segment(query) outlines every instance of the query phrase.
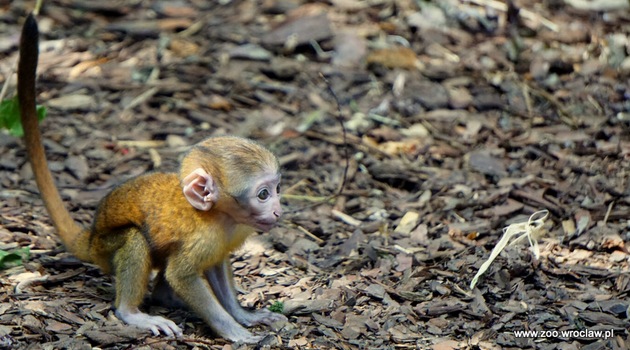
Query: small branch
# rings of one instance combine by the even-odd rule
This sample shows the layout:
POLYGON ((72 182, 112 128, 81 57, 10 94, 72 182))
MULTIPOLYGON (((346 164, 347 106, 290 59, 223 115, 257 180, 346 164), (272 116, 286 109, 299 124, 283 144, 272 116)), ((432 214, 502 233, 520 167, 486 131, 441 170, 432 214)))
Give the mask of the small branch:
POLYGON ((630 1, 626 0, 588 0, 590 1, 582 0, 564 0, 565 3, 575 8, 580 10, 591 11, 613 11, 617 10, 630 8, 630 1))
POLYGON ((321 244, 325 242, 324 240, 316 236, 312 233, 303 227, 299 225, 297 225, 297 229, 305 234, 316 242, 316 243, 321 244))
POLYGON ((558 101, 552 94, 544 90, 528 84, 528 85, 531 90, 531 92, 545 99, 554 106, 559 115, 561 120, 566 124, 572 127, 576 127, 577 123, 574 118, 566 109, 563 104, 558 101))
POLYGON ((608 207, 604 218, 603 221, 604 224, 606 224, 610 215, 611 212, 614 206, 615 202, 613 201, 612 200, 608 207))
POLYGON ((342 181, 340 185, 336 195, 338 196, 342 193, 346 183, 349 166, 349 149, 347 139, 347 133, 344 122, 341 117, 342 113, 339 100, 329 81, 325 77, 321 72, 320 76, 324 81, 336 104, 337 109, 337 113, 336 118, 340 125, 342 132, 343 146, 345 161, 345 168, 344 166, 342 181))
POLYGON ((345 223, 355 227, 359 227, 362 223, 361 221, 354 218, 344 213, 334 209, 331 210, 332 215, 345 223))
POLYGON ((3 101, 5 98, 11 78, 15 72, 18 63, 18 59, 17 56, 11 67, 6 79, 0 92, 0 101, 3 101))

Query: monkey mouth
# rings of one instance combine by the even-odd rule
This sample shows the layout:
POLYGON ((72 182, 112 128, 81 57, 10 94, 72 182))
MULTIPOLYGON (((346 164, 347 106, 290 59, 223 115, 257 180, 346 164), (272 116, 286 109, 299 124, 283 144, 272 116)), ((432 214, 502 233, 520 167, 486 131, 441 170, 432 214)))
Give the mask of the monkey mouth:
POLYGON ((277 221, 267 221, 259 220, 261 221, 256 221, 254 226, 258 229, 264 231, 268 231, 275 226, 276 222, 277 221))

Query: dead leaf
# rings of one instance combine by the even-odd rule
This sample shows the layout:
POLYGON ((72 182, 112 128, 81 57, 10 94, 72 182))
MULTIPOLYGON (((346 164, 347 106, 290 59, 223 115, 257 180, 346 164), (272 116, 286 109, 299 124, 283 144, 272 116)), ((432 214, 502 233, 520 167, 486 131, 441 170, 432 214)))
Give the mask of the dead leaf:
POLYGON ((312 316, 314 320, 323 325, 328 327, 341 329, 343 327, 343 323, 340 322, 334 319, 327 317, 325 317, 317 313, 313 313, 312 316))
POLYGON ((386 293, 384 287, 379 284, 378 284, 372 283, 374 284, 371 284, 366 288, 364 290, 365 293, 375 298, 379 299, 383 299, 386 293))
POLYGON ((335 46, 332 61, 333 66, 352 68, 358 67, 365 57, 367 53, 367 46, 365 38, 359 36, 355 33, 350 31, 345 31, 334 36, 334 44, 335 46))
POLYGON ((276 28, 262 37, 262 44, 270 46, 282 46, 291 41, 293 46, 297 46, 309 43, 311 41, 320 41, 332 37, 331 23, 326 12, 314 15, 310 15, 291 19, 276 28))
POLYGON ((233 106, 231 102, 227 99, 219 95, 214 94, 209 97, 209 99, 206 105, 210 108, 216 110, 222 110, 228 112, 232 110, 233 106))
POLYGON ((403 216, 400 221, 400 222, 394 231, 395 232, 404 236, 409 236, 411 232, 417 225, 420 218, 419 213, 412 211, 407 211, 403 216))
POLYGON ((505 164, 487 151, 473 151, 473 152, 466 154, 465 158, 469 167, 473 170, 483 174, 492 176, 503 177, 507 176, 507 172, 505 166, 505 164))
POLYGON ((603 238, 601 243, 601 247, 604 249, 616 249, 620 250, 624 252, 627 252, 625 242, 618 233, 611 233, 613 232, 606 234, 603 238))
POLYGON ((367 55, 366 60, 368 64, 377 64, 391 69, 398 68, 409 69, 409 70, 421 67, 415 52, 407 47, 398 46, 390 48, 376 50, 367 55))
POLYGON ((458 342, 454 340, 444 340, 446 341, 441 341, 431 346, 431 350, 453 350, 460 349, 462 345, 458 342))
POLYGON ((49 107, 58 109, 63 111, 76 110, 83 110, 90 109, 95 107, 97 103, 95 98, 93 95, 75 94, 70 95, 64 95, 60 97, 48 100, 46 103, 49 107))
POLYGON ((412 268, 413 263, 413 259, 411 256, 404 254, 401 253, 396 256, 397 265, 396 267, 396 271, 401 272, 405 271, 412 268))
POLYGON ((169 43, 169 48, 175 56, 183 58, 199 54, 200 48, 197 44, 190 40, 176 37, 172 37, 169 43))
POLYGON ((72 326, 66 323, 60 322, 53 320, 49 320, 47 325, 45 329, 48 331, 56 333, 63 333, 68 331, 72 329, 72 326))
MULTIPOLYGON (((590 212, 584 210, 580 210, 575 213, 576 229, 575 234, 574 232, 574 237, 578 237, 589 227, 591 223, 591 219, 590 212)), ((568 237, 571 238, 573 237, 568 237)))
POLYGON ((66 168, 78 179, 82 181, 86 179, 90 171, 89 166, 87 162, 87 158, 81 154, 77 156, 69 156, 64 163, 66 168))

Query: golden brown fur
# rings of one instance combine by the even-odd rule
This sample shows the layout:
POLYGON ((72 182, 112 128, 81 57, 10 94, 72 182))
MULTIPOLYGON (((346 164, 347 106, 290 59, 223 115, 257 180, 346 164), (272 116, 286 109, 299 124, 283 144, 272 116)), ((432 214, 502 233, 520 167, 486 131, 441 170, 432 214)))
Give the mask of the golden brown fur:
POLYGON ((111 271, 109 264, 109 258, 120 242, 120 232, 132 227, 139 229, 150 248, 152 267, 164 267, 164 258, 180 250, 195 251, 194 256, 203 257, 204 261, 192 263, 202 270, 221 261, 242 244, 252 231, 251 227, 240 225, 236 226, 229 232, 223 232, 228 217, 221 212, 212 211, 200 213, 188 204, 182 193, 178 176, 173 173, 153 173, 140 176, 125 183, 115 189, 102 200, 96 213, 89 246, 81 248, 89 250, 91 259, 107 272, 111 271), (186 247, 184 241, 195 242, 193 247, 186 247), (186 220, 176 220, 172 218, 189 218, 186 220), (149 227, 151 232, 146 232, 149 227))

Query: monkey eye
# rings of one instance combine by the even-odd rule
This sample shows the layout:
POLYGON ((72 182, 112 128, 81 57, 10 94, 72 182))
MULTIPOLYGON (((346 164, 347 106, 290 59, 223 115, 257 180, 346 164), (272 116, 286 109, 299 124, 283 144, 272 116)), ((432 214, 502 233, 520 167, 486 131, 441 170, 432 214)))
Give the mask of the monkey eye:
POLYGON ((267 189, 263 189, 257 194, 257 198, 264 201, 265 200, 267 200, 270 196, 270 194, 268 190, 267 189))
POLYGON ((276 193, 278 193, 279 195, 280 191, 280 184, 278 184, 276 189, 276 193))

